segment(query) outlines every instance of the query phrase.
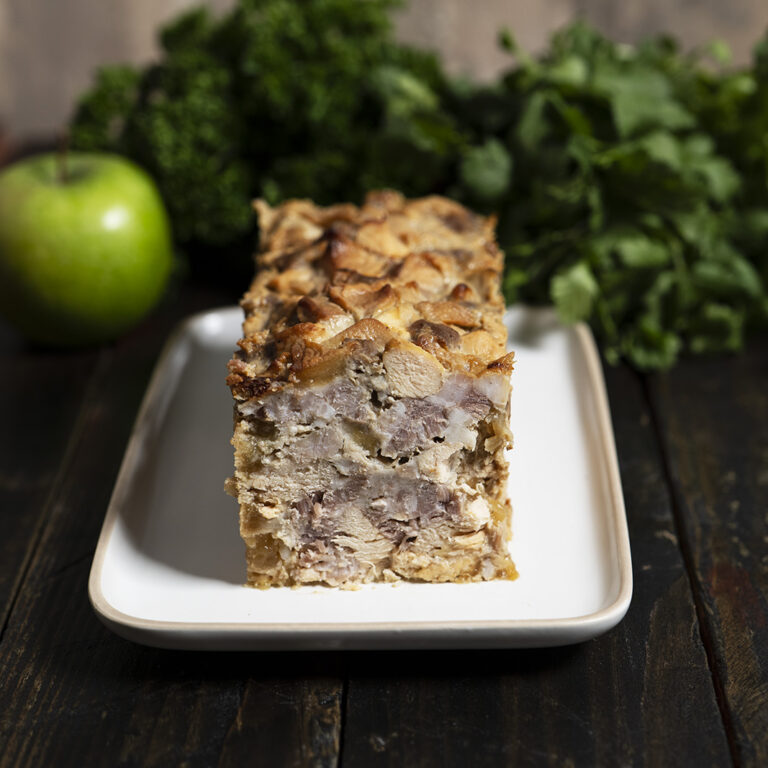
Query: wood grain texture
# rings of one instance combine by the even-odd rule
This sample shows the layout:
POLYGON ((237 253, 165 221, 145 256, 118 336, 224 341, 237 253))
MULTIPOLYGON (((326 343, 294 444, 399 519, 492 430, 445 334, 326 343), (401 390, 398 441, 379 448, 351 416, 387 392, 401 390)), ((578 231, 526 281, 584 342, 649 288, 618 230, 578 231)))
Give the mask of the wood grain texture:
POLYGON ((503 652, 400 653, 383 656, 374 668, 365 654, 352 656, 343 736, 343 764, 352 766, 581 765, 728 765, 730 758, 683 563, 676 541, 670 503, 657 446, 642 388, 636 376, 623 369, 606 371, 632 540, 635 586, 633 602, 626 618, 615 630, 594 641, 570 648, 503 652))
POLYGON ((574 0, 574 9, 577 15, 587 19, 607 35, 622 42, 635 43, 645 37, 668 33, 674 34, 686 49, 704 45, 715 39, 726 41, 731 49, 735 63, 744 64, 750 60, 752 48, 757 40, 768 29, 768 5, 762 0, 739 0, 735 2, 723 2, 719 0, 687 0, 683 2, 670 2, 666 0, 636 0, 632 2, 617 2, 613 0, 574 0))
MULTIPOLYGON (((96 68, 110 63, 131 62, 147 62, 157 55, 156 34, 159 27, 177 14, 197 4, 192 0, 111 0, 107 3, 76 0, 53 2, 46 0, 4 0, 0 4, 0 117, 13 137, 27 139, 34 136, 49 136, 57 134, 70 118, 77 98, 91 82, 96 68)), ((208 0, 207 4, 218 10, 233 4, 233 0, 208 0)))
POLYGON ((254 675, 246 683, 237 713, 225 738, 218 764, 222 768, 240 768, 245 765, 284 766, 310 766, 314 768, 334 768, 338 763, 342 718, 343 675, 339 656, 315 654, 278 655, 267 659, 268 672, 254 675))
POLYGON ((768 26, 768 7, 763 0, 691 0, 675 3, 668 0, 549 0, 542 2, 514 3, 504 0, 484 0, 481 12, 476 4, 461 0, 412 0, 395 18, 398 35, 404 41, 438 51, 442 56, 449 71, 458 74, 470 74, 486 81, 511 66, 513 59, 498 48, 496 42, 499 29, 507 26, 526 51, 539 52, 546 47, 553 32, 577 18, 583 18, 612 38, 623 42, 634 43, 648 36, 669 33, 679 38, 686 49, 718 39, 726 41, 732 49, 734 61, 740 65, 749 61, 752 47, 768 26))
MULTIPOLYGON (((495 42, 500 27, 510 28, 524 48, 536 52, 545 47, 552 32, 577 17, 583 17, 611 36, 624 41, 635 41, 648 34, 667 32, 680 36, 687 47, 722 38, 732 46, 736 62, 747 62, 752 46, 768 25, 768 8, 763 0, 689 0, 677 3, 660 0, 545 0, 515 4, 506 0, 483 0, 482 6, 462 0, 411 0, 394 17, 397 34, 404 41, 440 52, 449 71, 489 79, 510 65, 510 57, 499 50, 495 42)), ((144 63, 156 56, 155 35, 158 26, 197 2, 193 0, 111 0, 107 3, 78 0, 54 3, 49 0, 5 0, 0 3, 0 119, 14 138, 56 134, 71 115, 76 99, 87 88, 97 67, 114 62, 144 63)), ((218 12, 232 6, 235 0, 207 0, 206 4, 218 12)))
MULTIPOLYGON (((48 397, 57 372, 67 371, 69 391, 52 423, 46 484, 0 487, 0 501, 29 506, 44 496, 41 528, 33 536, 0 506, 0 521, 10 540, 0 546, 30 553, 29 568, 8 566, 12 607, 0 645, 0 766, 282 766, 468 766, 761 765, 766 763, 766 612, 768 457, 767 342, 753 344, 747 356, 730 360, 690 361, 646 387, 627 369, 606 370, 632 543, 635 590, 626 620, 605 636, 578 646, 530 651, 252 654, 178 652, 141 647, 114 636, 99 624, 87 602, 87 578, 95 542, 133 419, 161 345, 177 319, 197 309, 229 303, 232 297, 216 289, 185 286, 138 329, 113 346, 68 357, 25 350, 0 330, 0 353, 19 376, 0 378, 0 411, 15 427, 23 423, 16 410, 27 386, 35 397, 48 397)), ((12 439, 3 434, 2 465, 27 478, 36 446, 23 438, 15 457, 12 439)))
POLYGON ((0 638, 14 596, 41 531, 51 489, 55 484, 62 457, 71 442, 81 404, 96 363, 97 353, 89 351, 79 353, 46 351, 27 348, 19 336, 6 326, 0 326, 0 482, 0 571, 0 638))
POLYGON ((668 461, 670 479, 675 496, 678 532, 691 573, 713 668, 737 764, 759 766, 768 765, 768 339, 754 340, 749 354, 734 358, 688 361, 669 375, 652 379, 651 392, 668 461))
POLYGON ((342 679, 322 670, 283 661, 282 667, 264 666, 245 654, 177 653, 146 648, 118 639, 99 624, 87 601, 87 579, 96 539, 133 419, 160 347, 180 316, 196 309, 227 303, 220 293, 208 290, 197 294, 188 291, 115 346, 102 349, 77 430, 53 488, 45 527, 0 645, 0 766, 166 766, 173 765, 206 766, 253 751, 249 765, 277 765, 281 762, 260 762, 261 749, 267 757, 276 733, 288 744, 285 765, 333 765, 338 748, 342 679))
POLYGON ((497 42, 500 29, 505 28, 512 30, 517 40, 528 50, 538 52, 545 48, 553 32, 574 18, 574 0, 549 0, 530 3, 517 3, 506 0, 483 0, 481 13, 478 6, 465 0, 411 0, 394 17, 398 37, 405 42, 436 51, 440 54, 449 72, 459 75, 469 75, 487 81, 514 64, 514 58, 500 49, 497 42))

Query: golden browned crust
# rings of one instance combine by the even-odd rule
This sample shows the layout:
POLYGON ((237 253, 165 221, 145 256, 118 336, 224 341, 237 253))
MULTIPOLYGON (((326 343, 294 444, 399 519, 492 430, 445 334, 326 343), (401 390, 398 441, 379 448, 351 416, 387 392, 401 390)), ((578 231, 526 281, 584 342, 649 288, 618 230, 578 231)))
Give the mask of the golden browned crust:
POLYGON ((262 201, 254 203, 260 217, 261 238, 256 277, 241 303, 246 314, 240 346, 229 366, 228 382, 237 400, 255 399, 281 388, 287 382, 316 383, 332 379, 353 357, 382 356, 392 390, 404 396, 422 396, 437 387, 444 372, 463 373, 477 378, 487 372, 511 372, 512 354, 505 354, 506 330, 502 322, 503 300, 498 287, 503 257, 493 237, 494 219, 477 216, 459 204, 439 196, 408 200, 392 191, 370 193, 362 207, 346 204, 321 208, 306 200, 291 200, 274 209, 262 201))
POLYGON ((240 504, 240 530, 247 547, 247 582, 255 587, 317 583, 343 587, 381 580, 460 581, 515 577, 508 550, 510 510, 506 495, 507 468, 503 450, 512 443, 508 423, 512 354, 505 354, 506 337, 499 283, 503 260, 493 238, 493 223, 440 196, 408 201, 394 191, 369 194, 364 206, 340 205, 322 209, 307 201, 289 201, 275 209, 257 201, 262 236, 256 276, 242 303, 246 314, 239 348, 229 366, 228 382, 235 396, 235 473, 228 487, 240 504))

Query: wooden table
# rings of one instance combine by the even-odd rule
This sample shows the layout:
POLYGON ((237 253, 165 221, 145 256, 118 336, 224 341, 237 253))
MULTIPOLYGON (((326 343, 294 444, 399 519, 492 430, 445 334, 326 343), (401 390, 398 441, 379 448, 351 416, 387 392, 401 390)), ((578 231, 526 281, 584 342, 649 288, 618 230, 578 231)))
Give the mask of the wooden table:
POLYGON ((98 622, 87 600, 87 578, 99 530, 136 411, 160 348, 171 328, 187 313, 233 302, 234 296, 219 288, 179 286, 148 321, 116 344, 88 351, 58 352, 29 350, 9 329, 0 326, 0 766, 378 766, 617 765, 679 766, 768 765, 768 339, 753 340, 745 356, 685 361, 669 375, 642 377, 625 368, 605 368, 633 548, 635 596, 624 622, 601 638, 572 647, 528 651, 247 653, 179 652, 137 646, 112 634, 98 622))

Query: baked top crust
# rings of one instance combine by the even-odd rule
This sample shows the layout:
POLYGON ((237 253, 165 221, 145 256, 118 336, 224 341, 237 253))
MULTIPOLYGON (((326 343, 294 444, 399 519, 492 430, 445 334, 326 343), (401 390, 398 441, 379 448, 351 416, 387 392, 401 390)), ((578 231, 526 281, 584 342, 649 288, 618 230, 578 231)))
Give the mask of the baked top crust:
POLYGON ((511 373, 514 355, 505 353, 507 332, 502 319, 504 303, 498 286, 504 258, 494 239, 494 219, 478 216, 456 202, 437 196, 408 200, 394 191, 371 192, 362 207, 346 204, 321 208, 306 200, 291 200, 275 208, 260 200, 254 204, 260 219, 261 237, 256 276, 241 302, 245 312, 244 330, 227 379, 236 400, 258 399, 289 384, 316 384, 331 380, 356 356, 382 355, 391 391, 403 397, 423 397, 435 392, 447 371, 472 376, 511 373))

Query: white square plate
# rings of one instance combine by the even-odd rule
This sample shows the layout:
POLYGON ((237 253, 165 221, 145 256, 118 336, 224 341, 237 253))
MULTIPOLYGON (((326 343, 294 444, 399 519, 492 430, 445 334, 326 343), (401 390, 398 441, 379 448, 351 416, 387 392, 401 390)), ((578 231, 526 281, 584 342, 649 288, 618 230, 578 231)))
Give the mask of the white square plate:
POLYGON ((460 584, 373 584, 352 592, 322 587, 246 589, 244 547, 238 535, 236 502, 224 494, 223 485, 232 468, 232 398, 224 382, 226 364, 240 334, 241 310, 229 307, 185 320, 169 341, 151 380, 123 461, 96 550, 89 580, 89 597, 98 616, 115 632, 136 642, 165 647, 222 650, 236 649, 533 647, 573 643, 596 636, 617 624, 628 609, 632 588, 629 539, 611 425, 600 364, 590 332, 584 325, 564 328, 550 311, 515 307, 505 316, 516 355, 511 423, 515 438, 509 488, 514 511, 511 552, 520 574, 518 580, 460 584))

